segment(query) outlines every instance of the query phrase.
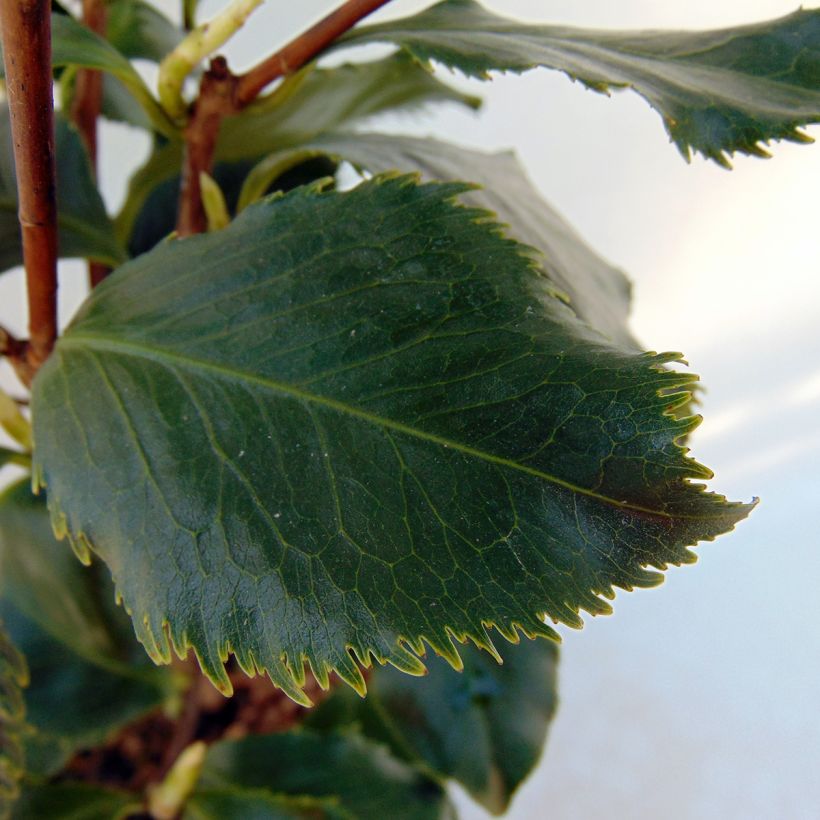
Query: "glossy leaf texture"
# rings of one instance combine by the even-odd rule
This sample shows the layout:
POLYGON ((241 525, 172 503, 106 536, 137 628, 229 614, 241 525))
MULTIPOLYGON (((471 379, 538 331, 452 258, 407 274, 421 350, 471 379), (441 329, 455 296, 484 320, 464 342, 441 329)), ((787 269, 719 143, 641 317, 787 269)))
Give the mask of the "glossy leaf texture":
MULTIPOLYGON (((628 322, 631 299, 631 284, 623 272, 602 259, 542 197, 529 180, 514 154, 510 152, 487 154, 436 140, 381 134, 329 134, 300 148, 327 152, 339 161, 346 160, 365 172, 378 173, 391 171, 420 172, 426 180, 469 180, 482 187, 463 196, 464 202, 491 211, 507 226, 513 237, 543 252, 541 264, 558 289, 567 295, 575 313, 613 341, 631 348, 640 347, 629 331, 628 322)), ((273 182, 289 152, 285 150, 270 155, 256 166, 245 181, 240 199, 253 201, 263 194, 273 182)))
MULTIPOLYGON (((95 69, 115 77, 143 110, 153 128, 167 137, 174 139, 178 137, 178 130, 169 119, 145 83, 126 57, 110 43, 67 14, 52 14, 52 63, 55 68, 74 67, 95 69)), ((4 72, 0 61, 0 75, 4 72)))
MULTIPOLYGON (((290 78, 271 96, 223 122, 217 147, 215 176, 232 206, 248 171, 259 159, 272 151, 297 146, 326 132, 353 125, 385 111, 412 110, 426 105, 448 102, 475 108, 480 104, 478 98, 462 93, 442 82, 405 55, 394 55, 383 60, 328 69, 309 68, 290 78)), ((131 179, 126 201, 116 221, 118 236, 134 256, 144 252, 175 229, 182 146, 173 141, 157 149, 131 179)))
POLYGON ((557 299, 530 249, 504 237, 485 212, 457 205, 463 183, 418 185, 414 177, 377 177, 344 194, 305 187, 247 209, 226 230, 163 245, 126 265, 95 290, 34 381, 35 481, 48 489, 53 521, 86 562, 96 553, 107 562, 142 643, 157 662, 193 647, 206 673, 226 692, 231 685, 222 664, 232 650, 245 671, 265 670, 293 698, 303 702, 304 661, 324 686, 332 669, 363 690, 359 664, 386 660, 407 672, 420 673, 426 644, 459 666, 453 639, 491 647, 486 624, 515 641, 518 629, 529 635, 554 635, 542 617, 580 627, 579 609, 606 614, 615 587, 655 586, 667 565, 695 561, 689 546, 727 531, 750 510, 691 482, 712 476, 676 443, 698 420, 672 418, 667 409, 686 401, 693 377, 665 369, 678 355, 640 354, 612 346, 557 299))
POLYGON ((786 17, 764 23, 714 31, 667 31, 619 32, 522 23, 493 14, 473 0, 445 0, 415 16, 354 29, 338 41, 340 45, 392 42, 421 60, 434 60, 473 77, 486 78, 491 70, 521 72, 540 66, 556 69, 600 92, 615 88, 632 88, 660 113, 672 139, 686 159, 693 150, 727 167, 732 152, 766 155, 760 144, 772 140, 811 141, 798 128, 820 121, 820 9, 802 9, 786 17))
MULTIPOLYGON (((57 247, 62 257, 90 258, 111 265, 118 265, 126 259, 125 253, 114 237, 114 230, 92 176, 88 158, 79 134, 63 117, 57 116, 56 122, 55 146, 58 178, 57 195, 59 242, 57 247)), ((8 107, 4 103, 0 108, 0 272, 22 264, 22 250, 17 212, 18 204, 12 141, 8 107)))
POLYGON ((29 730, 26 739, 29 772, 43 777, 56 771, 77 749, 100 742, 128 722, 161 703, 170 689, 164 673, 144 661, 127 618, 114 601, 114 588, 103 567, 83 568, 52 535, 45 499, 32 496, 27 478, 6 489, 0 497, 0 608, 10 633, 27 658, 32 676, 27 696, 29 730), (55 704, 72 704, 68 709, 55 708, 55 704))
MULTIPOLYGON (((267 736, 255 736, 237 741, 223 741, 212 746, 206 758, 199 786, 191 798, 185 819, 220 817, 228 818, 277 817, 270 804, 274 798, 303 801, 301 811, 310 809, 324 811, 322 804, 336 809, 329 817, 355 820, 388 817, 392 820, 454 820, 455 814, 442 787, 424 774, 391 755, 385 747, 351 733, 318 733, 310 731, 295 731, 267 736), (217 806, 221 814, 214 813, 217 806)), ((283 814, 283 817, 301 817, 305 814, 283 814)))
POLYGON ((22 689, 28 685, 29 677, 26 662, 6 631, 4 624, 0 620, 0 819, 10 816, 11 809, 19 794, 19 783, 25 768, 25 759, 22 736, 24 731, 25 705, 22 689))
POLYGON ((388 667, 374 670, 369 679, 367 699, 359 699, 350 689, 339 689, 307 718, 311 728, 354 726, 369 737, 387 744, 396 756, 417 764, 441 779, 453 778, 486 808, 497 815, 506 811, 513 793, 539 761, 557 702, 558 647, 552 641, 536 640, 505 649, 503 666, 488 654, 467 646, 461 650, 465 670, 457 672, 441 659, 429 659, 430 675, 422 679, 404 675, 388 667))

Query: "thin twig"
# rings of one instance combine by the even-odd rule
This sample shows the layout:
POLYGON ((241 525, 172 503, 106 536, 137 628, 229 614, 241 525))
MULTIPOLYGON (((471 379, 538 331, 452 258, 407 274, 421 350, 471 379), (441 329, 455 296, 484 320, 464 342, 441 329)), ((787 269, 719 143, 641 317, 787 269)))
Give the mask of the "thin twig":
POLYGON ((345 4, 320 21, 278 52, 263 61, 239 78, 236 100, 239 107, 244 107, 254 100, 265 87, 278 78, 293 73, 315 57, 331 43, 361 20, 386 4, 391 0, 349 0, 345 4))
MULTIPOLYGON (((89 157, 93 175, 96 180, 98 171, 97 126, 102 104, 103 90, 103 74, 99 71, 88 69, 82 69, 77 74, 74 97, 71 108, 71 117, 76 125, 86 147, 89 157)), ((83 23, 96 34, 105 35, 107 12, 104 0, 83 0, 83 23)), ((89 278, 92 289, 104 279, 111 270, 107 265, 93 261, 89 261, 89 278)))
POLYGON ((53 98, 52 93, 50 0, 0 0, 0 28, 4 50, 5 72, 13 141, 19 203, 18 214, 20 223, 28 294, 30 339, 25 352, 28 381, 51 352, 57 336, 57 236, 53 98))

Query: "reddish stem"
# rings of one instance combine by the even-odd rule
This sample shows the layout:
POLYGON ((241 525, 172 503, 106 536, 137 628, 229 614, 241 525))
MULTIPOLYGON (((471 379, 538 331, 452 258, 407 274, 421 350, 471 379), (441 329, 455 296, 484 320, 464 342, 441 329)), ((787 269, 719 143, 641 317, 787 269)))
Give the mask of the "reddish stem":
MULTIPOLYGON (((97 178, 97 125, 102 105, 103 89, 103 74, 98 70, 82 69, 77 74, 74 97, 71 109, 71 116, 82 138, 88 153, 94 178, 97 178)), ((107 14, 106 6, 104 0, 83 0, 83 22, 90 29, 101 36, 105 33, 107 14)), ((92 289, 110 273, 110 268, 102 263, 89 261, 89 278, 92 289)))
POLYGON ((269 57, 240 77, 238 82, 236 99, 240 108, 250 103, 271 82, 281 77, 294 72, 314 58, 336 39, 351 28, 362 19, 388 3, 391 0, 349 0, 344 5, 320 21, 278 52, 269 57))
POLYGON ((53 99, 52 94, 50 1, 46 0, 0 0, 0 18, 19 201, 18 207, 28 294, 30 338, 25 352, 26 382, 30 379, 52 350, 57 334, 57 235, 53 99))

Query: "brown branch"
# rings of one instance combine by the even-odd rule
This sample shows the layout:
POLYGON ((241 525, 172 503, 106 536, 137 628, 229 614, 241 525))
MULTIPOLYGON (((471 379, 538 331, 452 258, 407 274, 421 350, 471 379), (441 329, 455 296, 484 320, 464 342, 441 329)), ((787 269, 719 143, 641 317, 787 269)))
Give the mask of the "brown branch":
POLYGON ((224 59, 219 57, 212 60, 210 69, 202 78, 199 95, 193 106, 185 134, 186 145, 177 223, 177 235, 182 236, 205 232, 207 225, 200 189, 200 172, 210 173, 222 118, 239 112, 257 97, 260 92, 274 80, 296 71, 314 58, 332 42, 366 16, 385 5, 390 0, 349 0, 345 4, 305 32, 284 48, 259 64, 244 75, 237 77, 230 72, 224 59))
MULTIPOLYGON (((77 74, 74 97, 71 108, 71 117, 76 125, 85 145, 90 161, 93 177, 97 178, 97 125, 102 105, 103 89, 103 74, 99 70, 81 69, 77 74)), ((104 0, 83 0, 83 21, 86 26, 97 34, 104 35, 106 26, 107 12, 104 0)), ((92 289, 110 273, 110 268, 102 263, 89 261, 89 278, 92 289)))
POLYGON ((264 88, 276 79, 295 72, 315 57, 336 39, 351 28, 362 19, 388 3, 391 0, 349 0, 344 5, 320 21, 278 52, 263 61, 239 78, 237 89, 237 104, 241 108, 253 101, 264 88))
POLYGON ((25 352, 26 361, 32 372, 36 371, 52 350, 57 334, 57 235, 53 107, 51 65, 51 29, 49 0, 0 0, 0 18, 19 201, 18 214, 20 223, 28 294, 30 339, 25 352))

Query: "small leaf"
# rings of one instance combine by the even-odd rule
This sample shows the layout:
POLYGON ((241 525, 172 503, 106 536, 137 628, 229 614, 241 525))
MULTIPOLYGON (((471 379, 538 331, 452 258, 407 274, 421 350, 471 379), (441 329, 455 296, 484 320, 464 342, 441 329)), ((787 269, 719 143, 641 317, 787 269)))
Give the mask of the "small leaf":
POLYGON ((631 87, 659 112, 672 139, 687 159, 692 149, 728 167, 727 153, 765 154, 759 143, 772 140, 811 141, 798 127, 820 121, 820 9, 803 9, 779 20, 716 31, 674 31, 618 32, 521 23, 493 14, 473 0, 445 0, 415 16, 354 29, 337 42, 342 46, 378 42, 394 43, 422 61, 435 60, 473 77, 486 78, 491 70, 522 72, 538 66, 560 70, 597 91, 631 87))
POLYGON ((28 669, 24 658, 8 635, 2 621, 0 621, 0 818, 7 818, 10 814, 12 806, 19 796, 19 782, 24 772, 25 760, 22 739, 25 708, 22 690, 29 682, 28 669))
POLYGON ((693 377, 664 369, 678 354, 640 354, 612 346, 558 301, 527 248, 504 238, 485 212, 456 205, 465 184, 418 185, 412 177, 378 177, 344 194, 306 187, 248 208, 222 232, 165 243, 123 267, 94 291, 34 381, 35 480, 47 488, 54 523, 88 559, 95 552, 108 563, 140 639, 157 663, 193 647, 205 672, 226 692, 231 684, 222 664, 232 650, 245 672, 267 671, 276 684, 301 703, 305 660, 325 686, 331 669, 361 691, 360 666, 376 659, 418 675, 426 645, 459 666, 453 639, 492 648, 485 626, 494 625, 504 637, 553 634, 543 617, 580 627, 579 610, 607 614, 615 587, 654 586, 663 579, 654 569, 695 561, 689 546, 727 531, 750 512, 691 481, 712 476, 676 443, 699 419, 674 420, 666 411, 686 400, 693 377))
MULTIPOLYGON (((340 817, 363 818, 388 817, 392 820, 453 820, 453 810, 441 786, 418 771, 390 755, 386 748, 353 734, 318 734, 307 730, 264 736, 254 736, 238 741, 224 741, 211 746, 204 766, 200 789, 205 796, 231 791, 239 797, 248 789, 250 798, 262 794, 292 798, 313 798, 338 807, 340 817)), ((192 802, 195 807, 200 799, 195 792, 192 802)), ((232 815, 245 818, 248 814, 232 815)))
MULTIPOLYGON (((153 126, 158 132, 172 139, 178 138, 178 130, 169 119, 142 79, 125 56, 107 41, 68 15, 52 14, 52 63, 55 68, 70 66, 100 70, 116 77, 142 107, 153 126)), ((4 75, 0 61, 0 75, 4 75)))
MULTIPOLYGON (((58 248, 60 256, 86 258, 112 265, 120 264, 127 257, 115 238, 112 224, 93 179, 87 154, 78 133, 64 118, 58 115, 56 121, 57 200, 59 237, 58 248)), ((18 203, 12 140, 8 106, 4 104, 0 106, 0 240, 0 272, 23 263, 17 212, 18 203)))
POLYGON ((624 273, 599 257, 539 194, 512 153, 486 154, 435 140, 377 134, 329 134, 295 151, 279 151, 264 160, 247 176, 240 201, 255 198, 266 191, 282 164, 286 164, 292 156, 325 151, 338 161, 345 160, 363 170, 378 173, 396 170, 420 172, 425 179, 446 181, 468 179, 482 187, 463 196, 465 202, 491 211, 508 226, 513 237, 543 252, 542 263, 545 271, 560 291, 566 294, 574 311, 594 328, 617 343, 636 350, 639 346, 629 331, 628 320, 631 298, 631 285, 624 273))
POLYGON ((463 648, 464 672, 457 672, 441 659, 430 659, 430 675, 422 679, 406 676, 388 667, 375 670, 369 679, 367 699, 360 699, 348 690, 338 690, 307 719, 311 727, 357 724, 367 736, 388 743, 396 756, 421 764, 441 778, 454 778, 478 801, 494 814, 504 813, 515 790, 537 764, 556 705, 558 647, 551 641, 537 640, 504 649, 504 665, 500 665, 489 655, 474 648, 463 648))
POLYGON ((153 6, 141 0, 114 0, 107 4, 106 39, 124 56, 131 59, 144 59, 159 63, 183 38, 184 32, 173 24, 153 6))
MULTIPOLYGON (((385 111, 412 108, 431 103, 452 102, 477 107, 479 101, 436 80, 431 73, 403 55, 394 55, 383 60, 328 69, 307 69, 291 78, 272 96, 223 122, 216 151, 217 167, 213 176, 224 190, 230 205, 229 187, 239 190, 245 175, 255 162, 272 151, 295 146, 326 132, 350 125, 385 111)), ((158 149, 131 180, 127 199, 116 221, 118 238, 134 252, 132 236, 144 223, 161 223, 160 238, 168 234, 174 225, 183 147, 175 141, 158 149)))

